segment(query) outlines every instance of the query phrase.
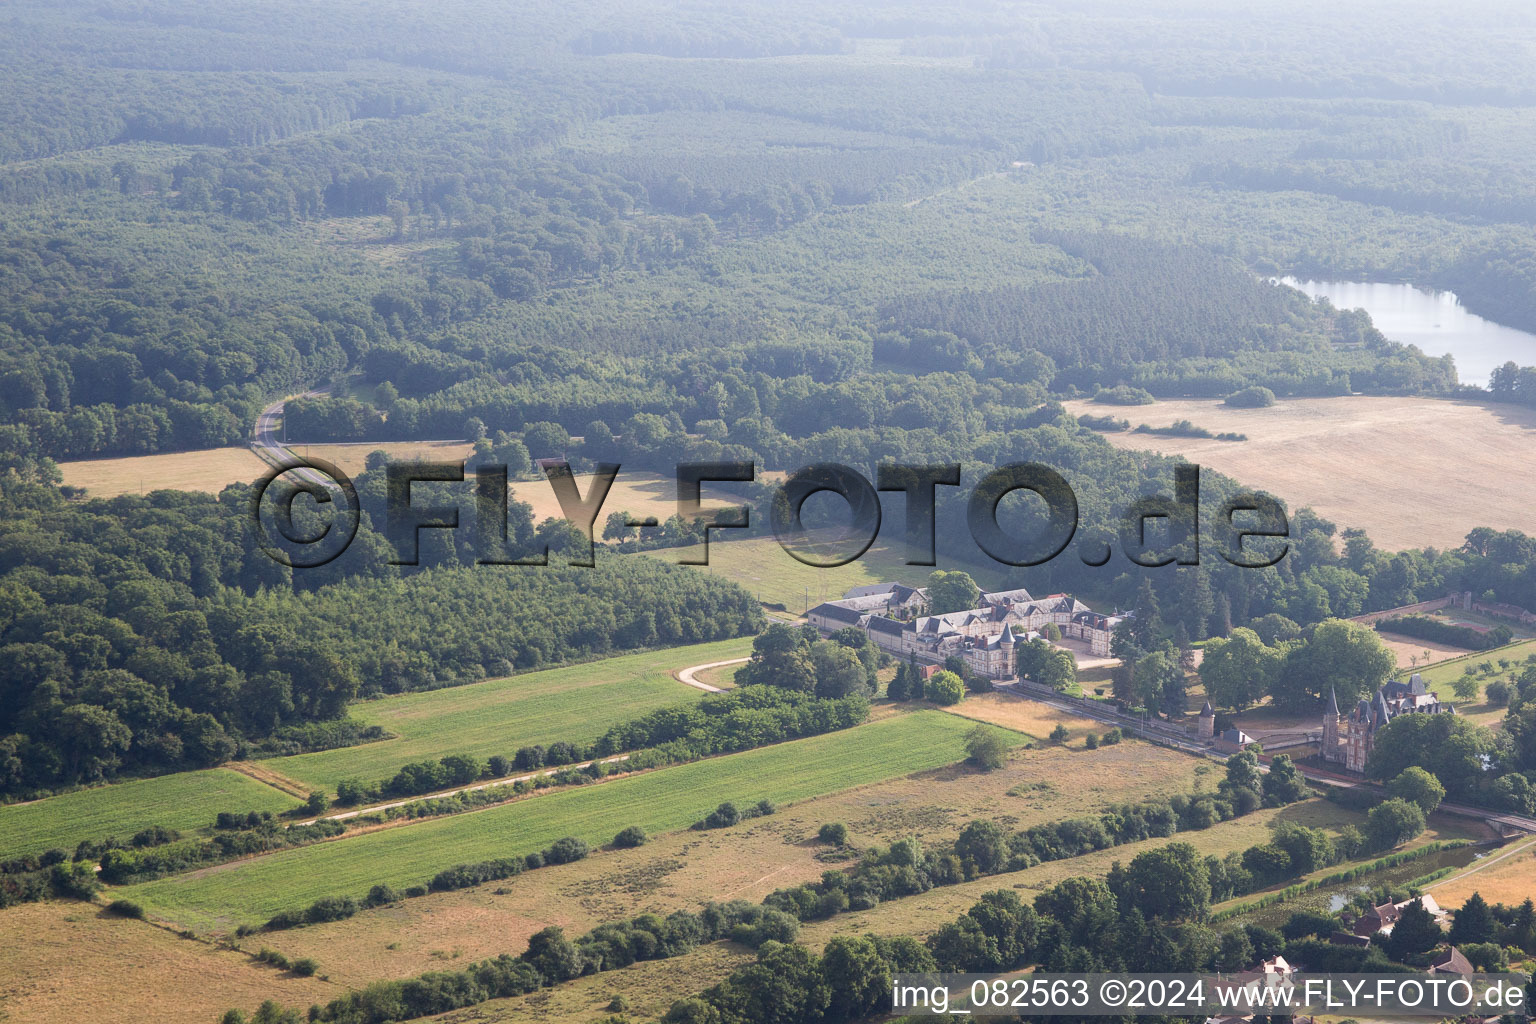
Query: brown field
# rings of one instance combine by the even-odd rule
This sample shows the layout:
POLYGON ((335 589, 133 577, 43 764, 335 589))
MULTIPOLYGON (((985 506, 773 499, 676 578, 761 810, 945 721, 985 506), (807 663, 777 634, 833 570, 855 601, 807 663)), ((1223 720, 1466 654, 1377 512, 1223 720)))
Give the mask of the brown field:
POLYGON ((1457 908, 1476 891, 1490 903, 1517 904, 1536 894, 1536 841, 1517 842, 1508 849, 1492 853, 1485 862, 1476 862, 1460 874, 1426 887, 1440 904, 1449 909, 1457 908))
POLYGON ((1470 652, 1464 649, 1379 631, 1378 636, 1386 647, 1396 655, 1399 668, 1406 672, 1416 671, 1434 663, 1463 656, 1470 652), (1429 651, 1429 658, 1425 657, 1425 651, 1429 651))
POLYGON ((108 498, 126 494, 142 494, 159 489, 217 492, 230 483, 254 480, 268 467, 250 448, 226 447, 194 451, 133 457, 65 462, 59 464, 65 485, 86 488, 89 497, 108 498))
POLYGON ((317 978, 304 978, 256 963, 248 954, 182 938, 157 926, 105 914, 100 907, 73 902, 49 902, 16 906, 3 911, 6 941, 0 943, 0 1020, 38 1024, 77 1024, 81 1021, 130 1024, 210 1024, 235 1005, 249 1013, 265 999, 274 998, 285 1005, 301 1007, 330 1000, 345 991, 340 985, 317 978))
POLYGON ((1529 530, 1533 524, 1531 509, 1536 502, 1536 478, 1510 469, 1525 465, 1536 434, 1536 411, 1503 404, 1490 406, 1439 399, 1354 396, 1283 401, 1268 409, 1228 409, 1216 400, 1181 400, 1131 408, 1102 405, 1085 400, 1066 403, 1070 412, 1107 415, 1158 428, 1184 418, 1209 431, 1246 433, 1246 443, 1128 433, 1104 435, 1117 447, 1177 454, 1284 498, 1294 508, 1307 505, 1340 525, 1365 528, 1379 547, 1395 550, 1425 546, 1456 547, 1473 526, 1529 530))
POLYGON ((968 695, 960 704, 940 709, 960 716, 990 723, 1024 733, 1039 740, 1044 740, 1059 723, 1068 727, 1068 742, 1079 740, 1087 733, 1107 731, 1109 727, 1097 721, 1061 711, 1040 702, 1000 693, 968 695))
POLYGON ((952 840, 972 817, 989 817, 1016 828, 1092 813, 1111 803, 1213 785, 1218 774, 1196 759, 1136 742, 1094 751, 1054 748, 1015 752, 1007 768, 988 774, 952 766, 849 790, 787 806, 774 815, 723 831, 664 833, 637 850, 595 853, 588 859, 457 892, 433 894, 341 921, 262 937, 261 942, 292 957, 314 956, 334 980, 354 986, 378 977, 400 977, 522 949, 528 935, 556 923, 572 934, 641 912, 696 908, 706 899, 760 899, 775 889, 812 880, 844 861, 822 859, 829 849, 813 841, 819 825, 838 820, 848 825, 854 845, 866 847, 914 835, 932 844, 952 840), (1091 767, 1088 785, 1061 783, 1091 767))
POLYGON ((756 960, 754 952, 731 943, 713 943, 679 958, 638 963, 620 970, 584 977, 522 997, 491 1001, 472 1008, 443 1015, 435 1019, 443 1024, 546 1024, 600 1021, 612 1015, 607 1008, 615 996, 622 996, 628 1005, 624 1016, 629 1020, 658 1021, 677 999, 703 991, 738 969, 756 960))

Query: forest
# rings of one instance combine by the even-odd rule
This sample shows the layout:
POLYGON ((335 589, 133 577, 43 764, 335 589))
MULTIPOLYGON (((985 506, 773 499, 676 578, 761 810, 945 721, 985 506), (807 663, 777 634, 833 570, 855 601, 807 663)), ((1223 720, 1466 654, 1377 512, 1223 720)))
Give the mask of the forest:
MULTIPOLYGON (((333 741, 348 698, 457 683, 606 652, 756 632, 761 616, 740 591, 611 552, 592 574, 557 568, 511 576, 476 569, 473 531, 424 531, 418 567, 389 565, 382 461, 358 478, 364 525, 348 554, 323 568, 288 570, 266 558, 240 521, 247 490, 95 500, 59 485, 59 461, 239 446, 263 406, 290 393, 282 431, 290 443, 467 439, 471 468, 504 463, 514 483, 506 545, 515 557, 582 541, 558 522, 536 523, 516 495, 544 457, 670 472, 678 461, 753 461, 761 473, 832 460, 873 476, 880 462, 962 462, 967 476, 1014 461, 1042 461, 1067 475, 1082 502, 1081 551, 1114 538, 1122 509, 1171 485, 1171 461, 1118 452, 1062 410, 1061 399, 1098 394, 1171 397, 1426 395, 1531 405, 1531 369, 1503 366, 1483 389, 1458 383, 1453 361, 1388 341, 1363 314, 1312 302, 1271 279, 1285 273, 1365 274, 1454 288, 1471 307, 1515 326, 1536 322, 1529 198, 1508 169, 1535 146, 1520 113, 1533 81, 1504 51, 1404 77, 1390 56, 1425 42, 1395 30, 1345 73, 1318 59, 1321 5, 1250 25, 1190 11, 1170 20, 1117 20, 1048 5, 1034 14, 807 5, 680 13, 664 26, 595 6, 554 14, 465 2, 422 24, 402 6, 360 25, 323 6, 283 3, 275 20, 227 4, 18 4, 0 50, 11 55, 0 145, 0 451, 6 658, 0 787, 10 795, 218 761, 245 751, 333 741), (1209 63, 1246 31, 1274 41, 1268 57, 1209 63)), ((1172 678, 1158 649, 1279 617, 1301 629, 1457 588, 1536 606, 1536 559, 1525 536, 1473 532, 1462 550, 1388 552, 1303 510, 1293 512, 1290 553, 1274 569, 1090 567, 1069 556, 1015 575, 1038 592, 1068 590, 1127 607, 1149 594, 1167 610, 1162 636, 1139 638, 1148 679, 1172 678)), ((626 551, 691 540, 697 528, 677 520, 651 538, 614 526, 605 539, 626 551)), ((940 556, 967 565, 984 558, 962 531, 943 531, 940 556)), ((1004 507, 1004 527, 1023 533, 1041 524, 1038 508, 1004 507)), ((1214 507, 1242 484, 1207 472, 1203 488, 1214 507)), ((962 499, 941 487, 939 516, 958 522, 962 499)), ((1472 23, 1435 37, 1449 54, 1472 23)), ((469 485, 427 489, 463 505, 469 485)))

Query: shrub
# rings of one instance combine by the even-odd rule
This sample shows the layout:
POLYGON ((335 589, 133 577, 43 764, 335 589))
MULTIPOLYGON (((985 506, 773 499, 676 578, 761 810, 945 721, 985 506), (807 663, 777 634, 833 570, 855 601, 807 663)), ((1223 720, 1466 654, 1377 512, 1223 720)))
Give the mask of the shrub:
POLYGON ((132 901, 124 899, 118 899, 113 901, 107 906, 106 911, 117 916, 142 920, 145 916, 143 908, 138 904, 132 901))
POLYGON ((1060 744, 1066 742, 1069 732, 1064 723, 1058 723, 1049 735, 1049 740, 1055 744, 1060 744))
POLYGON ((713 811, 693 827, 700 829, 713 829, 731 827, 738 823, 741 819, 741 814, 732 802, 723 802, 713 811))
POLYGON ((614 836, 613 845, 620 848, 633 848, 641 846, 647 842, 648 838, 644 830, 640 826, 632 825, 622 830, 614 836))
POLYGON ((291 965, 285 955, 277 951, 264 947, 255 955, 256 961, 287 970, 291 965))
POLYGON ((290 966, 291 971, 295 974, 302 977, 309 977, 314 975, 318 969, 318 963, 312 958, 305 957, 294 960, 290 966))
POLYGON ((1143 389, 1126 385, 1119 385, 1114 387, 1101 389, 1096 392, 1093 401, 1097 403, 1128 406, 1153 404, 1156 400, 1149 392, 1143 389))
POLYGON ((1273 391, 1266 387, 1260 386, 1254 386, 1237 391, 1226 398, 1224 404, 1236 408, 1265 408, 1275 405, 1276 397, 1273 391))
POLYGON ((1101 741, 1103 745, 1112 745, 1121 742, 1123 735, 1119 728, 1113 728, 1104 733, 1101 741))
POLYGON ((401 899, 401 895, 391 887, 386 884, 379 884, 372 886, 364 902, 365 906, 372 908, 397 902, 401 899))
POLYGON ((1085 748, 1091 750, 1097 749, 1100 744, 1099 738, 1097 734, 1090 732, 1085 736, 1085 748))
POLYGON ((499 755, 494 755, 488 758, 487 765, 488 772, 491 777, 502 778, 512 773, 512 762, 506 757, 499 755))
POLYGON ((322 791, 311 791, 306 800, 305 809, 308 814, 317 816, 325 812, 328 806, 327 796, 322 791))
POLYGON ((1510 684, 1502 680, 1496 680, 1488 683, 1484 689, 1485 698, 1490 705, 1502 707, 1509 704, 1512 694, 1512 690, 1510 684))
POLYGON ((1002 735, 998 730, 979 724, 967 731, 965 735, 965 746, 970 763, 989 771, 1000 768, 1006 763, 1007 753, 1007 745, 1002 735))
POLYGON ((368 792, 361 781, 349 778, 340 780, 337 784, 337 803, 346 806, 354 805, 368 798, 368 792))
POLYGON ((947 669, 936 673, 927 680, 924 692, 926 699, 932 703, 942 706, 950 706, 958 703, 964 698, 965 688, 959 676, 947 669))
POLYGON ((821 842, 839 846, 846 845, 848 837, 847 827, 842 823, 827 823, 822 825, 818 831, 818 838, 821 842))
POLYGON ((575 837, 565 837, 553 843, 544 853, 546 864, 560 864, 572 862, 585 858, 589 851, 588 844, 582 839, 575 837))
POLYGON ((404 892, 405 898, 417 898, 427 895, 429 891, 426 886, 417 885, 408 887, 404 892))

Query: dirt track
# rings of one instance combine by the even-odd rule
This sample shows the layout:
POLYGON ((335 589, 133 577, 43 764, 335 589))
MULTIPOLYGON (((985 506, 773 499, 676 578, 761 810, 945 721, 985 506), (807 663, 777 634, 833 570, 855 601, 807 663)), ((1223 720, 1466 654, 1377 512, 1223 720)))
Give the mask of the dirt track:
POLYGON ((1530 471, 1532 450, 1536 448, 1536 411, 1510 405, 1485 405, 1438 399, 1351 396, 1340 398, 1286 400, 1268 409, 1231 409, 1214 400, 1167 401, 1140 407, 1119 407, 1078 400, 1067 404, 1069 411, 1129 420, 1132 425, 1166 426, 1181 418, 1215 433, 1234 432, 1248 435, 1244 443, 1121 432, 1104 435, 1116 447, 1177 454, 1284 498, 1293 509, 1307 505, 1341 526, 1364 527, 1379 547, 1395 550, 1423 546, 1458 547, 1473 526, 1536 532, 1536 475, 1530 471))

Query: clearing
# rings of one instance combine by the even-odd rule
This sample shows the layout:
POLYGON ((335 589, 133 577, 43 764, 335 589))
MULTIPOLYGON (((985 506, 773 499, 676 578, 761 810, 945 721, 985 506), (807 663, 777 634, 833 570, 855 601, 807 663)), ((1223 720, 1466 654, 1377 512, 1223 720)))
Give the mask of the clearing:
POLYGON ((348 777, 368 782, 384 779, 407 763, 461 752, 483 758, 497 753, 510 757, 519 746, 560 741, 592 741, 613 725, 659 708, 703 698, 705 692, 680 683, 671 674, 676 669, 750 654, 751 637, 643 652, 435 690, 382 698, 351 705, 351 716, 367 724, 376 724, 398 737, 349 747, 263 760, 261 766, 308 786, 334 792, 337 781, 348 777))
POLYGON ((0 806, 0 859, 61 847, 71 852, 80 840, 113 836, 125 840, 142 828, 157 824, 185 832, 212 825, 218 811, 285 811, 300 803, 285 793, 225 767, 168 775, 79 790, 22 804, 0 806))
POLYGON ((1128 419, 1132 426, 1164 427, 1182 418, 1214 433, 1244 433, 1250 440, 1237 442, 1119 432, 1104 435, 1115 447, 1173 453, 1284 498, 1294 508, 1308 506, 1341 526, 1365 528, 1378 546, 1391 550, 1430 546, 1458 548, 1472 527, 1531 530, 1536 481, 1531 474, 1508 472, 1511 466, 1524 465, 1536 436, 1536 409, 1426 398, 1350 396, 1333 398, 1287 399, 1267 409, 1232 409, 1215 400, 1161 401, 1151 406, 1119 407, 1082 400, 1066 403, 1069 412, 1128 419))
MULTIPOLYGON (((259 923, 282 909, 302 908, 322 896, 364 894, 373 884, 384 883, 400 888, 424 883, 436 872, 455 864, 533 852, 566 835, 578 836, 594 846, 607 842, 621 829, 634 823, 653 833, 686 828, 724 800, 746 807, 764 798, 783 804, 955 762, 964 756, 962 738, 970 722, 930 710, 886 718, 848 730, 666 768, 594 785, 527 797, 484 810, 426 820, 114 890, 187 928, 226 929, 241 923, 259 923)), ((1012 742, 1023 742, 1019 734, 1008 732, 1012 742)))

